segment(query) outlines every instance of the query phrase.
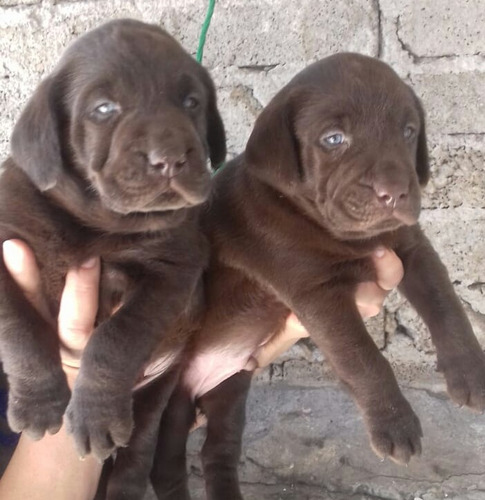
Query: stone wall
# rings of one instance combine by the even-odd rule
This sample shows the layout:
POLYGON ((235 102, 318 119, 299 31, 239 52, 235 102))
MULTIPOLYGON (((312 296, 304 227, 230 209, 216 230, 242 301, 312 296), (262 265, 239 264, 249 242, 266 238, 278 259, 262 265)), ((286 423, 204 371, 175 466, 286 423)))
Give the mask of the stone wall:
MULTIPOLYGON (((356 51, 381 58, 392 65, 422 99, 427 112, 427 125, 433 177, 424 193, 422 225, 442 257, 481 342, 485 346, 485 89, 485 4, 483 0, 348 0, 344 2, 325 0, 218 0, 208 36, 203 63, 209 68, 218 88, 219 103, 228 133, 228 146, 231 156, 241 151, 257 115, 278 89, 307 64, 337 51, 356 51)), ((106 20, 122 17, 132 17, 161 25, 178 38, 188 51, 195 55, 201 25, 206 13, 207 2, 199 0, 0 0, 0 157, 7 156, 9 134, 22 106, 40 79, 47 74, 71 39, 106 20)), ((392 363, 403 386, 436 394, 443 392, 442 379, 436 375, 433 349, 425 328, 405 301, 393 293, 382 314, 368 323, 375 340, 392 363)), ((306 388, 332 385, 332 379, 327 369, 321 370, 322 357, 309 342, 302 342, 258 377, 260 391, 266 391, 269 385, 274 385, 273 398, 282 385, 302 395, 306 388)), ((268 498, 327 498, 302 487, 299 493, 268 490, 268 498)), ((379 498, 411 498, 412 487, 407 482, 396 494, 381 489, 379 498)), ((293 482, 309 485, 304 472, 293 469, 293 482)), ((338 482, 350 491, 359 491, 345 474, 338 482)), ((485 498, 481 496, 461 491, 456 498, 485 498)), ((485 441, 485 431, 478 420, 478 438, 485 441)), ((249 482, 257 483, 249 471, 244 478, 249 482)), ((340 412, 341 406, 330 406, 329 411, 340 412)), ((317 483, 329 485, 317 474, 317 483)), ((454 443, 445 439, 444 449, 454 443)), ((263 498, 262 493, 255 493, 253 498, 263 498)), ((478 449, 466 450, 476 455, 478 449)))

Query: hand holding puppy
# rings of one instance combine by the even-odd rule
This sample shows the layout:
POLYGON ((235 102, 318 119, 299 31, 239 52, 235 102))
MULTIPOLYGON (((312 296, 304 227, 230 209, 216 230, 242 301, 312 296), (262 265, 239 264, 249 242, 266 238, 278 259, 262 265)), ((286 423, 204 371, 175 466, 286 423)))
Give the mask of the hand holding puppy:
MULTIPOLYGON (((100 276, 100 263, 98 258, 92 258, 78 268, 70 269, 66 277, 66 282, 61 301, 61 305, 57 323, 61 346, 61 358, 71 389, 79 368, 81 355, 93 331, 98 305, 99 280, 100 276)), ((35 257, 31 249, 22 240, 7 240, 3 246, 3 256, 5 264, 11 275, 23 291, 26 297, 43 316, 47 320, 49 320, 46 303, 41 291, 41 280, 35 257)))
MULTIPOLYGON (((61 358, 71 388, 76 377, 82 352, 93 330, 98 306, 98 295, 100 268, 99 259, 92 258, 77 269, 71 269, 67 274, 58 321, 58 330, 62 346, 61 358)), ((378 314, 389 291, 396 287, 402 279, 403 273, 402 263, 393 251, 379 247, 373 254, 372 258, 376 269, 377 282, 365 282, 358 285, 355 298, 357 306, 363 318, 368 318, 378 314)), ((9 271, 28 299, 42 315, 48 318, 45 301, 42 295, 38 268, 32 251, 22 240, 10 240, 4 243, 3 250, 4 261, 9 271)), ((300 339, 308 336, 307 332, 295 316, 293 313, 288 317, 285 329, 273 337, 256 351, 248 362, 247 369, 262 368, 270 364, 300 339)))
MULTIPOLYGON (((376 282, 361 282, 357 287, 355 296, 357 308, 364 319, 375 316, 379 313, 390 290, 396 288, 402 279, 404 270, 401 261, 393 251, 379 246, 374 252, 372 256, 376 271, 377 278, 376 282)), ((270 364, 300 339, 310 336, 295 315, 291 314, 287 319, 286 328, 272 337, 256 351, 248 362, 246 369, 251 370, 257 368, 262 368, 270 364)))

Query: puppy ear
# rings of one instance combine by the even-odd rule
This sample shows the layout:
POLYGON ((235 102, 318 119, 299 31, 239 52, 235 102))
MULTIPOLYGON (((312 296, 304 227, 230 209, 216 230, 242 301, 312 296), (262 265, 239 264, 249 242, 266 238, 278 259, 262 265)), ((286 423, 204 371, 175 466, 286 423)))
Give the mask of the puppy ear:
POLYGON ((424 109, 418 97, 413 92, 421 124, 417 142, 416 161, 416 168, 420 185, 423 187, 429 182, 430 173, 428 152, 426 131, 425 116, 424 109))
POLYGON ((269 102, 257 119, 247 144, 245 152, 245 157, 249 167, 257 176, 267 182, 281 186, 293 182, 301 180, 303 176, 300 160, 299 144, 294 129, 294 122, 296 103, 301 101, 301 96, 297 96, 294 92, 283 89, 269 102))
POLYGON ((11 155, 16 164, 25 172, 39 189, 43 191, 53 187, 61 173, 63 166, 59 134, 60 130, 59 119, 56 101, 61 96, 57 95, 53 77, 49 77, 41 83, 27 104, 15 126, 11 138, 11 155))
POLYGON ((200 67, 202 70, 202 79, 208 91, 208 101, 206 121, 207 131, 207 140, 211 164, 214 170, 217 170, 224 162, 226 155, 226 139, 224 125, 217 107, 216 91, 213 82, 208 73, 204 68, 200 67))
POLYGON ((223 165, 226 155, 226 139, 224 127, 222 120, 216 105, 216 101, 215 97, 209 101, 209 105, 207 119, 207 139, 209 147, 210 158, 213 169, 216 170, 223 165))

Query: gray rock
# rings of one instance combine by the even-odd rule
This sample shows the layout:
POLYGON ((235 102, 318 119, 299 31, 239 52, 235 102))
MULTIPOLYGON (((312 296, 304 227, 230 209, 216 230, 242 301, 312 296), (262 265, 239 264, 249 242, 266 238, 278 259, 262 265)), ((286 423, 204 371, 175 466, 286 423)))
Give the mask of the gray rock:
MULTIPOLYGON (((253 386, 248 407, 248 420, 240 469, 240 475, 246 500, 305 499, 374 499, 399 500, 456 498, 462 500, 485 499, 485 421, 483 417, 453 406, 444 394, 425 389, 408 389, 404 391, 421 420, 424 434, 422 457, 413 459, 408 467, 399 466, 388 460, 381 461, 370 449, 362 420, 350 398, 341 390, 333 386, 309 389, 289 387, 283 384, 253 386)), ((189 447, 193 480, 194 499, 202 499, 198 451, 203 441, 204 430, 200 429, 191 436, 189 447)))

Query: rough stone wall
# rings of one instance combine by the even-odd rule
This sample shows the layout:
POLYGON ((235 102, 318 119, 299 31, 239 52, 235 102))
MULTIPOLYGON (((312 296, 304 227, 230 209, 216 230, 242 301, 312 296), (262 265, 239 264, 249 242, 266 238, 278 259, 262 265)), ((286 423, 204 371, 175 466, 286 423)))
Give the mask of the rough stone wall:
MULTIPOLYGON (((278 89, 307 64, 337 51, 356 51, 381 58, 392 65, 422 99, 427 113, 427 126, 432 166, 432 180, 424 192, 422 225, 442 257, 481 342, 485 348, 485 37, 485 0, 348 0, 342 3, 331 0, 218 0, 205 48, 204 63, 210 70, 218 88, 219 103, 228 133, 228 146, 231 156, 242 150, 256 116, 278 89)), ((40 79, 50 71, 65 46, 71 39, 106 20, 122 17, 132 17, 161 25, 178 38, 188 51, 195 55, 201 23, 205 16, 207 1, 198 0, 0 0, 0 157, 7 156, 9 134, 21 108, 40 79)), ((393 365, 402 385, 439 392, 444 388, 435 372, 434 351, 425 328, 408 305, 393 293, 381 315, 368 323, 376 341, 393 365)), ((294 387, 315 387, 332 381, 328 370, 321 370, 322 357, 309 342, 302 342, 259 376, 260 390, 279 383, 294 387)), ((307 492, 288 496, 267 496, 271 498, 325 498, 307 492)), ((477 437, 485 439, 485 430, 481 427, 477 437)), ((461 494, 456 498, 476 498, 461 494)), ((378 498, 402 498, 397 495, 378 498)))

